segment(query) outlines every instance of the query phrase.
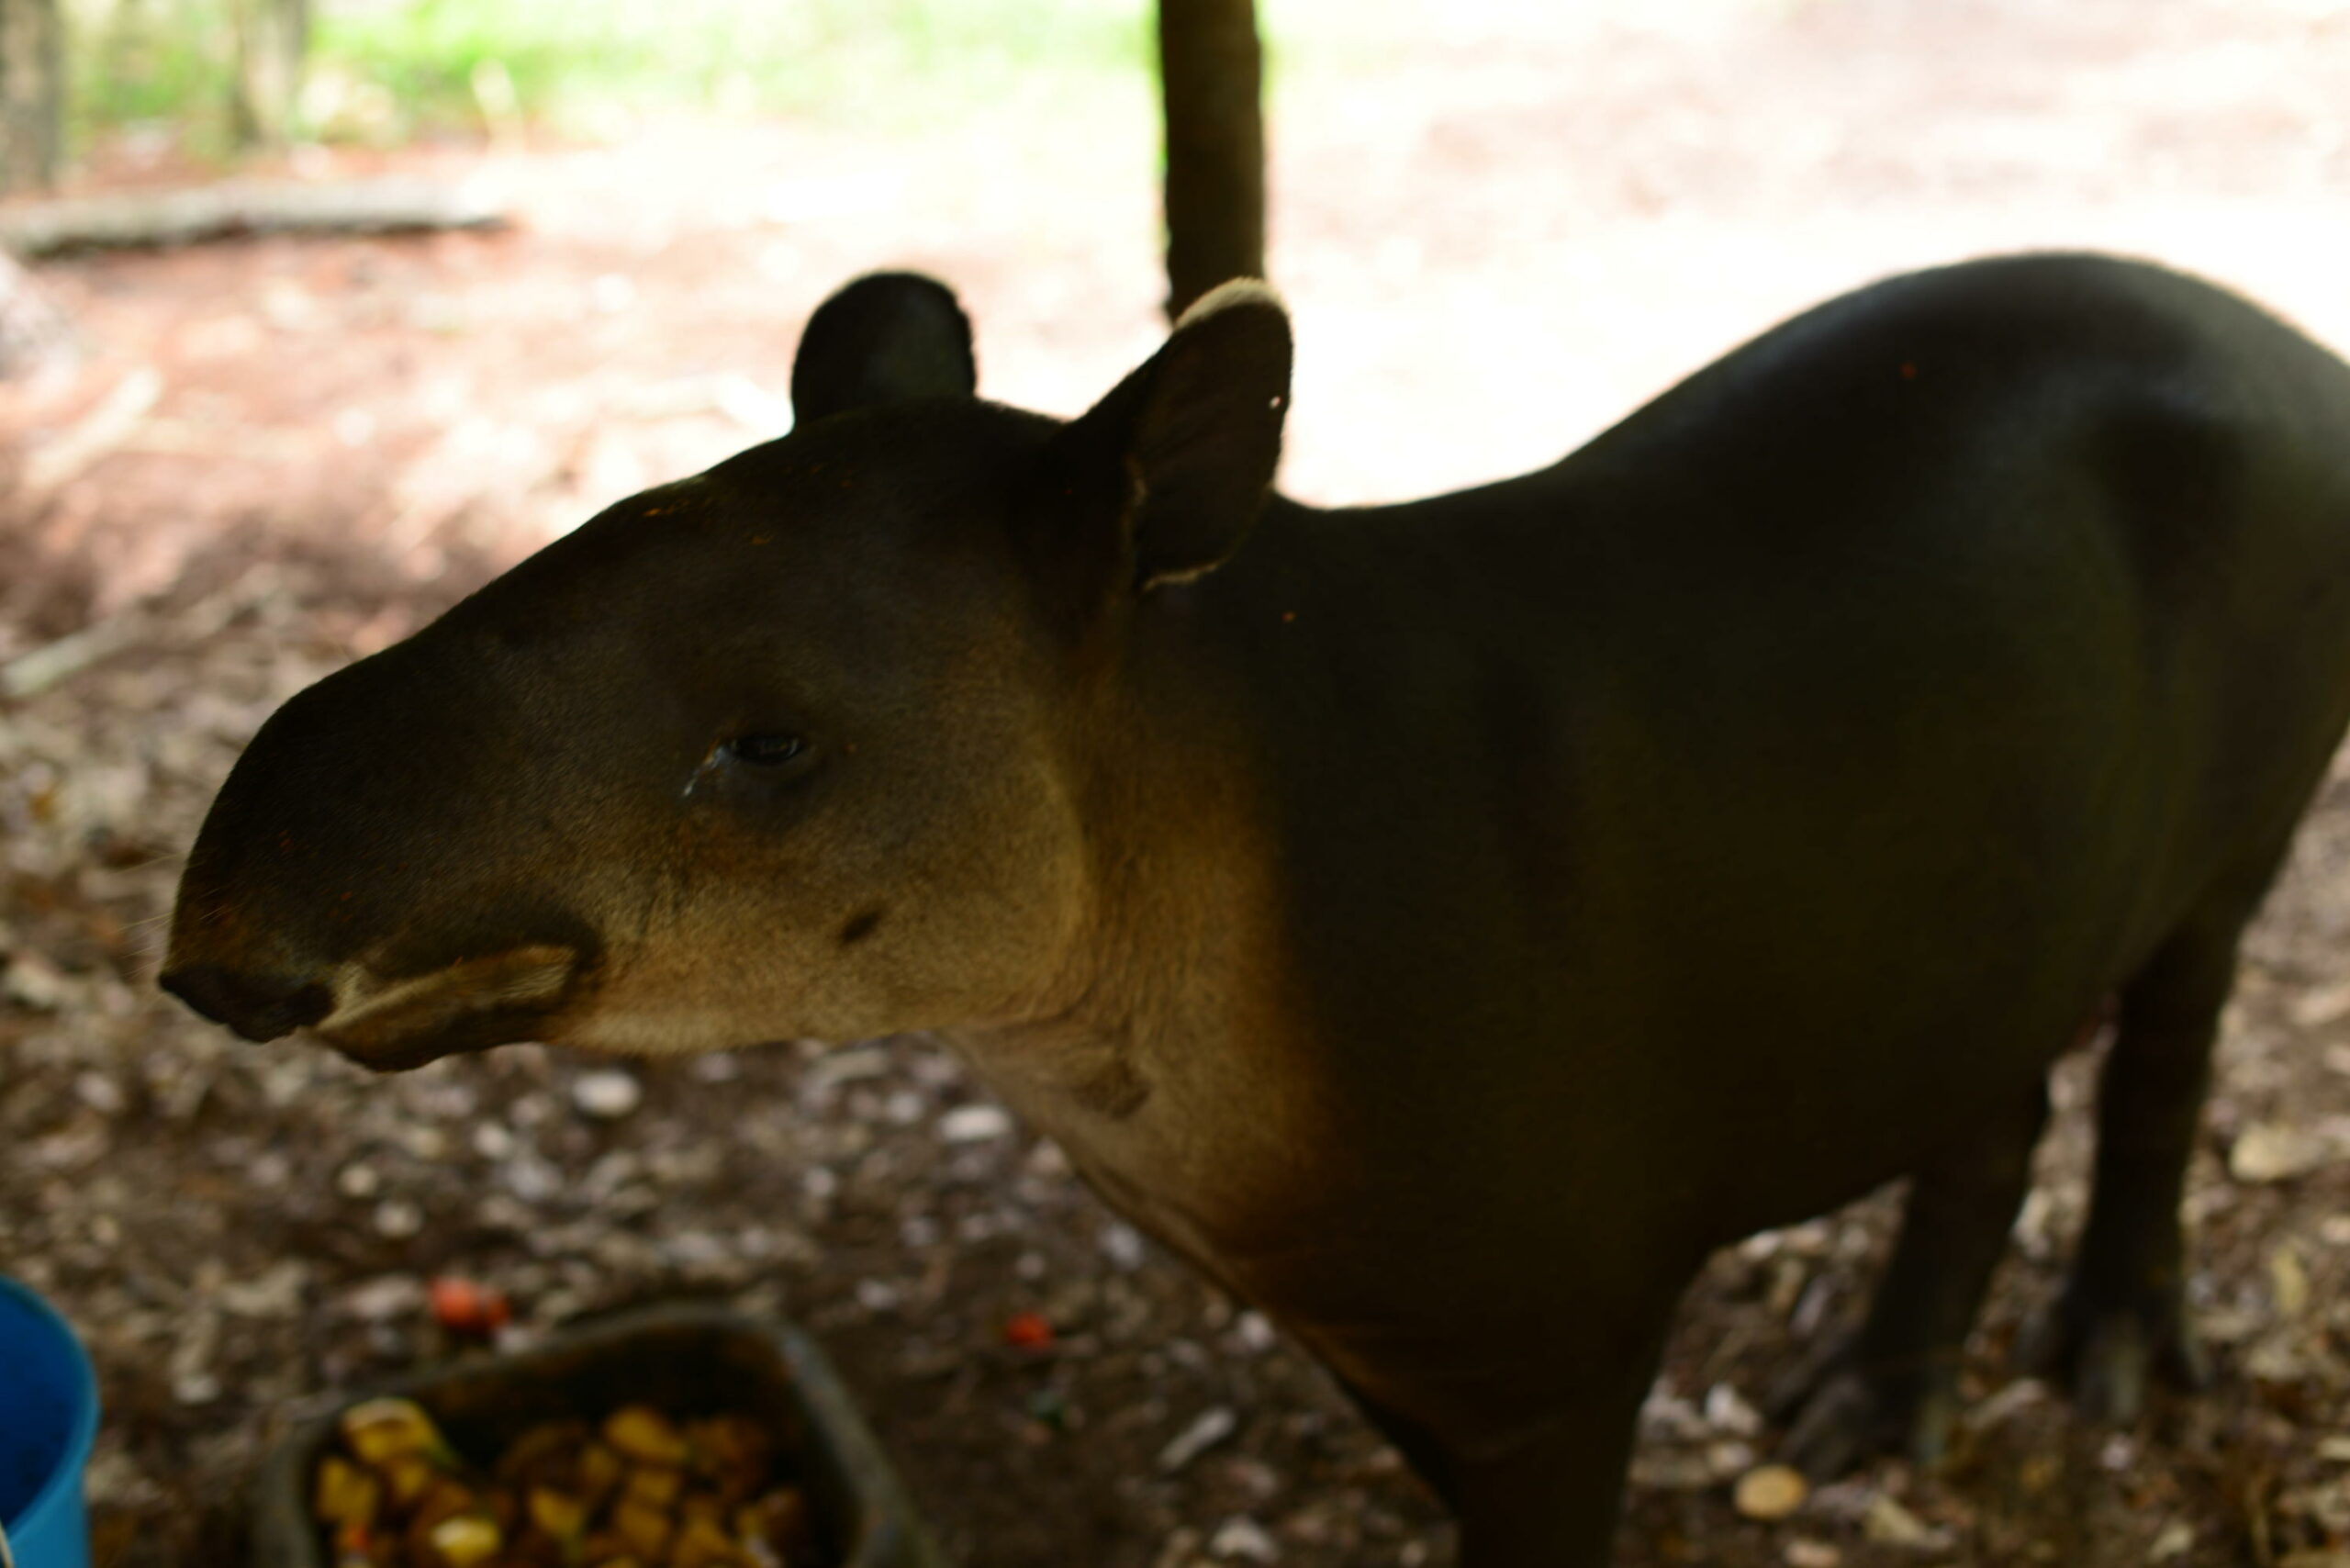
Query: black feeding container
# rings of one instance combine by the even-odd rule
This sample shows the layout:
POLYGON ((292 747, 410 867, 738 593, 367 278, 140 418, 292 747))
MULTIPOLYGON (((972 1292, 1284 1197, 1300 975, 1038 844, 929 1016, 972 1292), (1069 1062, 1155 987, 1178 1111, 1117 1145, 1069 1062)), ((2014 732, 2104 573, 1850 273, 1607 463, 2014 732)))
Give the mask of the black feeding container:
MULTIPOLYGON (((722 1309, 673 1305, 618 1315, 553 1337, 527 1350, 460 1362, 353 1394, 344 1405, 380 1395, 404 1396, 424 1407, 462 1457, 483 1465, 527 1429, 546 1420, 599 1417, 620 1405, 640 1402, 679 1416, 734 1413, 755 1417, 774 1433, 809 1496, 819 1535, 843 1568, 944 1568, 881 1450, 818 1348, 795 1329, 755 1322, 722 1309)), ((260 1477, 253 1521, 252 1568, 331 1568, 308 1504, 317 1462, 333 1445, 339 1408, 296 1429, 273 1451, 260 1477)))

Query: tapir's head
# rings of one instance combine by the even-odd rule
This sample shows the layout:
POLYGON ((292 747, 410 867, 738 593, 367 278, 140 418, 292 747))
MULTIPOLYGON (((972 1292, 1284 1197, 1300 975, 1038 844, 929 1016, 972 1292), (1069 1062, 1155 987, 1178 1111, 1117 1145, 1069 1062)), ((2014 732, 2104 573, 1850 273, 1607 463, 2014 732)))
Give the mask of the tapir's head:
POLYGON ((229 776, 199 834, 180 888, 162 984, 203 1014, 258 1041, 306 1025, 368 1066, 407 1068, 450 1052, 532 1037, 641 1051, 697 1050, 804 1035, 833 1038, 1017 1019, 1067 986, 1094 913, 1094 854, 1084 810, 1087 720, 1160 584, 1206 572, 1234 551, 1263 504, 1278 454, 1290 359, 1286 319, 1261 285, 1228 285, 1185 316, 1164 348, 1079 420, 1065 423, 976 400, 968 325, 943 286, 908 274, 877 274, 843 289, 810 322, 793 372, 796 430, 692 478, 627 499, 510 571, 413 637, 312 686, 267 721, 229 776))

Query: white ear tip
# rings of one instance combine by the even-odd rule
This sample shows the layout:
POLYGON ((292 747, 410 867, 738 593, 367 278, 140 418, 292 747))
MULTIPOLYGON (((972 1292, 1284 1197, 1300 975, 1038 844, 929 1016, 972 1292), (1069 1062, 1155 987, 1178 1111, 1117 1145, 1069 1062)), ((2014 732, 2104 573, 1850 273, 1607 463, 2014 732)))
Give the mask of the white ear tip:
POLYGON ((1228 280, 1209 290, 1184 310, 1174 325, 1178 330, 1230 308, 1252 307, 1267 308, 1285 314, 1281 298, 1270 284, 1260 279, 1241 277, 1228 280))

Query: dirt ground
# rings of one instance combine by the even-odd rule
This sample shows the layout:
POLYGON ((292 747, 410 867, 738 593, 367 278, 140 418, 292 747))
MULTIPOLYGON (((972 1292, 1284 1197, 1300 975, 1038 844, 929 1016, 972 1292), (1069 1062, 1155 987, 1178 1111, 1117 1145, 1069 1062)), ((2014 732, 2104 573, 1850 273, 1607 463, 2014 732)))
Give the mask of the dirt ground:
MULTIPOLYGON (((0 387, 0 1264, 53 1297, 88 1338, 108 1412, 90 1482, 102 1565, 235 1562, 239 1490, 271 1439, 331 1391, 449 1353, 423 1282, 455 1273, 509 1292, 521 1335, 624 1304, 694 1295, 791 1315, 830 1347, 951 1554, 975 1568, 1449 1562, 1438 1513, 1321 1375, 1259 1318, 1198 1282, 1114 1218, 948 1058, 917 1039, 825 1053, 789 1043, 687 1064, 628 1067, 617 1103, 608 1064, 527 1047, 378 1081, 312 1049, 242 1046, 160 1001, 151 980, 177 857, 239 746, 276 702, 343 661, 405 633, 489 573, 613 499, 784 430, 789 350, 811 305, 856 270, 913 263, 954 281, 976 314, 985 391, 1066 413, 1106 386, 1158 334, 1152 105, 1143 82, 1041 91, 949 123, 677 121, 595 146, 455 146, 295 161, 317 178, 382 164, 499 181, 517 209, 504 232, 376 241, 263 241, 46 263, 38 276, 83 333, 75 361, 0 387), (1002 1326, 1024 1312, 1052 1323, 1050 1348, 1012 1346, 1002 1326)), ((1278 100, 1274 273, 1298 312, 1301 359, 1286 486, 1310 500, 1394 497, 1539 465, 1777 315, 1886 270, 2007 247, 2087 244, 2151 254, 2221 277, 2350 346, 2350 8, 2338 4, 1714 4, 1639 28, 1486 0, 1460 7, 1366 6, 1346 50, 1301 50, 1278 100)), ((2061 1119, 1975 1345, 1964 1441, 1936 1475, 1882 1462, 1774 1525, 1740 1519, 1729 1484, 1770 1450, 1751 1409, 1772 1378, 1861 1302, 1894 1210, 1889 1195, 1725 1253, 1695 1286, 1646 1426, 1622 1550, 1628 1564, 2350 1566, 2350 770, 2329 784, 2250 950, 2190 1198, 2197 1303, 2217 1383, 2125 1432, 2087 1431, 2004 1360, 2022 1316, 2051 1294, 2083 1204, 2088 1060, 2060 1072, 2061 1119)), ((118 154, 92 184, 160 178, 118 154)))

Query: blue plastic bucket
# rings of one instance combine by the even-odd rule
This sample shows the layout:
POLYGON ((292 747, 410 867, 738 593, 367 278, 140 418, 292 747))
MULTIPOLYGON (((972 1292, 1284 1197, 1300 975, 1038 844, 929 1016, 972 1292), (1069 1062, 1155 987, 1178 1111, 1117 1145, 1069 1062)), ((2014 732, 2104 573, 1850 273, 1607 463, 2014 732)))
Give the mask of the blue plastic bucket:
POLYGON ((16 1281, 0 1275, 0 1518, 17 1568, 89 1568, 83 1478, 97 1427, 98 1401, 95 1376, 86 1354, 68 1326, 40 1297, 16 1281))

